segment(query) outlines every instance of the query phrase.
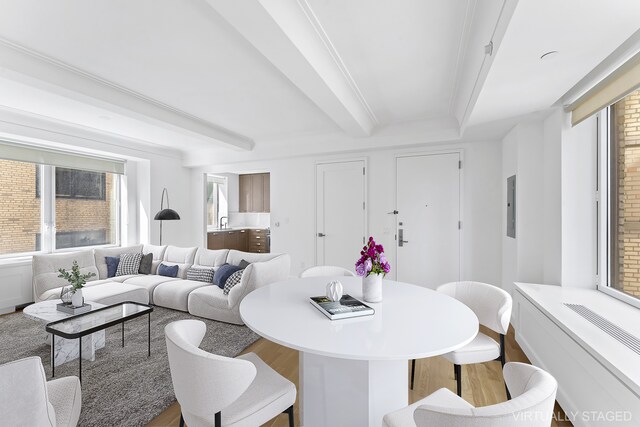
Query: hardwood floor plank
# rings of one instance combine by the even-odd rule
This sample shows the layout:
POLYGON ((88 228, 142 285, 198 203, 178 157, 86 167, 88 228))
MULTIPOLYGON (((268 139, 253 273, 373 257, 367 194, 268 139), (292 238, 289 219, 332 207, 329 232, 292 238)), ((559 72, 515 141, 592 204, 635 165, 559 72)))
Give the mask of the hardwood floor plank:
MULTIPOLYGON (((498 361, 481 364, 462 366, 462 397, 475 406, 483 406, 495 404, 506 400, 506 394, 501 365, 498 361)), ((409 390, 409 402, 412 403, 443 387, 455 392, 456 384, 453 371, 453 365, 442 357, 417 360, 414 390, 409 390)), ((270 366, 282 375, 292 381, 298 388, 298 352, 271 342, 265 339, 260 339, 242 353, 254 352, 259 356, 270 366)), ((179 405, 175 403, 165 410, 147 426, 152 427, 167 427, 179 425, 180 413, 179 405)), ((516 341, 512 327, 505 338, 507 361, 530 363, 516 341)), ((555 411, 555 418, 560 421, 553 420, 551 427, 565 427, 573 425, 568 421, 564 420, 565 414, 556 402, 555 411)), ((288 417, 283 413, 263 426, 267 427, 288 427, 288 417)), ((299 415, 298 400, 294 406, 295 414, 295 425, 299 426, 299 415)), ((483 332, 497 339, 497 334, 480 327, 483 332)))

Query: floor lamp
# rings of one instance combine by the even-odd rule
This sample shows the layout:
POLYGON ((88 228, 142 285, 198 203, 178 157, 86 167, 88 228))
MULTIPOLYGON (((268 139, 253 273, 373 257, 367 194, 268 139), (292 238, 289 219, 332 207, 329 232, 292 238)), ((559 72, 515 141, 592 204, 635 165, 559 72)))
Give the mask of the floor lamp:
POLYGON ((160 220, 160 245, 162 245, 163 221, 168 220, 180 220, 180 216, 176 211, 169 208, 169 199, 168 192, 166 188, 164 188, 162 193, 161 202, 161 210, 155 215, 154 220, 160 220), (164 202, 165 194, 167 199, 167 209, 164 208, 164 202))

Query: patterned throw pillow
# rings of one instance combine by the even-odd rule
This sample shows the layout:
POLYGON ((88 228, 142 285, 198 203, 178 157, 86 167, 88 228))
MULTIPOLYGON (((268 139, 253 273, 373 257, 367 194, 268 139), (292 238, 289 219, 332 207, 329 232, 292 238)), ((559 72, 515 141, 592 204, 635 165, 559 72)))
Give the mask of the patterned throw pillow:
POLYGON ((228 295, 230 291, 233 287, 241 282, 242 277, 244 270, 244 268, 233 273, 226 281, 223 292, 224 295, 228 295))
POLYGON ((213 268, 188 268, 186 275, 187 280, 198 281, 208 283, 213 283, 214 274, 215 272, 213 268))
POLYGON ((128 253, 126 254, 121 254, 119 263, 116 272, 116 276, 130 275, 134 274, 138 274, 140 264, 142 257, 142 253, 128 253))

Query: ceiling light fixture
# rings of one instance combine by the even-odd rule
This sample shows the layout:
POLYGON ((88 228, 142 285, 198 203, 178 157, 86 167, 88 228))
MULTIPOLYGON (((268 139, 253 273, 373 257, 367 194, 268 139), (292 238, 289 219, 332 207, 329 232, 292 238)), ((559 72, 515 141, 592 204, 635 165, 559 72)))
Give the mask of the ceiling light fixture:
POLYGON ((553 56, 554 56, 560 52, 554 50, 553 51, 549 51, 541 55, 540 58, 542 60, 548 59, 553 56))

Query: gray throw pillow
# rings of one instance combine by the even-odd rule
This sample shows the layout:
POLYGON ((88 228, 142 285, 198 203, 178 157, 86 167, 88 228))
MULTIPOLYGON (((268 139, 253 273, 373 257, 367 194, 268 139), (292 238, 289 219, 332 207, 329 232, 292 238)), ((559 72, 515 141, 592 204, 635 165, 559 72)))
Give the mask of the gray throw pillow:
POLYGON ((235 286, 241 282, 242 276, 244 272, 244 268, 233 273, 226 281, 224 287, 223 293, 224 295, 228 295, 231 289, 235 286))
POLYGON ((251 264, 247 261, 243 259, 242 259, 238 266, 242 269, 244 269, 251 264))
POLYGON ((121 254, 119 263, 117 268, 116 275, 117 276, 129 275, 138 274, 140 266, 140 262, 142 257, 142 253, 130 253, 126 254, 121 254))
POLYGON ((144 255, 143 255, 140 262, 139 270, 139 274, 143 274, 147 275, 151 274, 151 271, 153 259, 153 253, 149 253, 144 255))

